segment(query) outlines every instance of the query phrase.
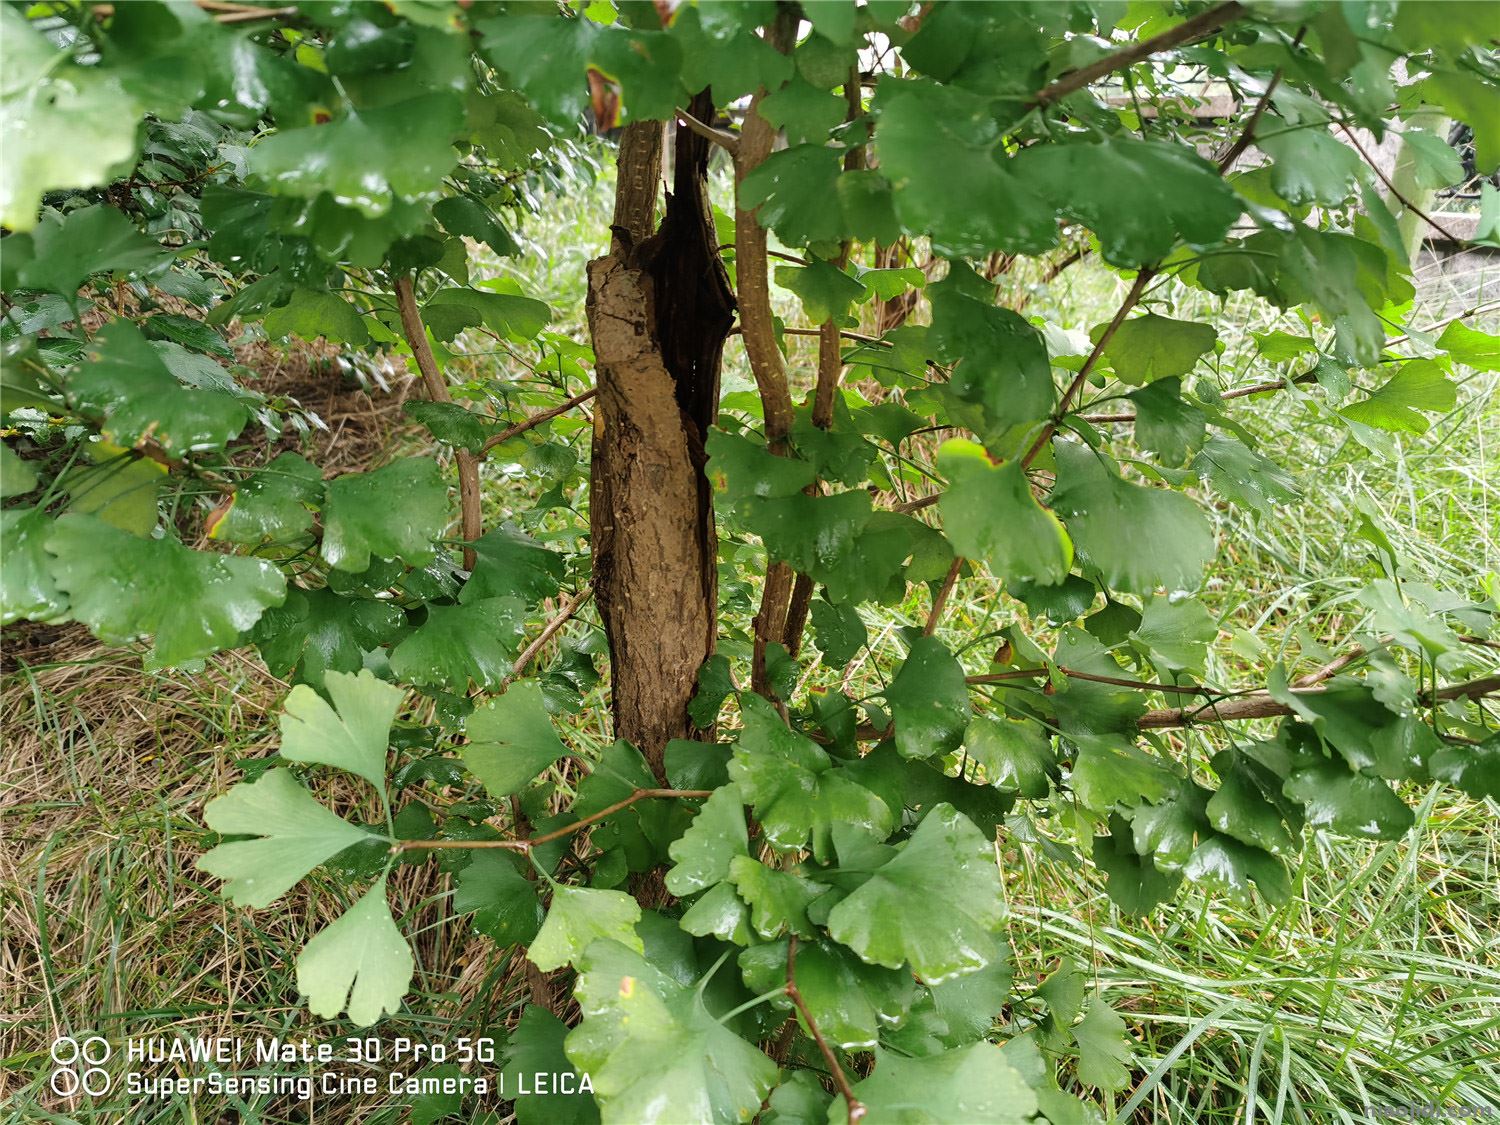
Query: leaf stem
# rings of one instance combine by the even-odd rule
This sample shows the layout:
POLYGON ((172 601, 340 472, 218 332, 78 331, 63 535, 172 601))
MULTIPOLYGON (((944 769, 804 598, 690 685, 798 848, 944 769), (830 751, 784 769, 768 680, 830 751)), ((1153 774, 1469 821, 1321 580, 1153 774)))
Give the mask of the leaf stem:
POLYGON ((845 1099, 849 1125, 857 1125, 867 1113, 867 1109, 855 1096, 849 1081, 830 1046, 819 1029, 797 986, 795 976, 795 962, 799 939, 795 933, 789 937, 785 992, 796 1008, 829 1067, 830 1074, 836 1086, 845 1099))
POLYGON ((541 845, 563 838, 646 799, 701 799, 709 797, 713 791, 663 788, 642 788, 634 791, 626 798, 570 824, 538 836, 522 839, 478 840, 402 840, 392 846, 392 854, 416 850, 497 848, 528 854, 541 845))

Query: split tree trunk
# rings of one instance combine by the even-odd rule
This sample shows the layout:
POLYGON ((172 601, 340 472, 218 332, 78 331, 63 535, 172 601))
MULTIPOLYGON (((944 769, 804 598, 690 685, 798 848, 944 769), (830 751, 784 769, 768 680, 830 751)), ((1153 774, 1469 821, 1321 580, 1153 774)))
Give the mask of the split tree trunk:
MULTIPOLYGON (((686 710, 696 688, 696 672, 714 649, 716 625, 716 546, 710 488, 704 472, 704 440, 716 412, 721 352, 733 319, 733 295, 716 249, 706 190, 708 142, 685 129, 677 130, 673 185, 661 227, 653 233, 664 128, 653 122, 627 125, 621 149, 611 252, 589 264, 588 320, 594 348, 598 393, 593 442, 591 512, 595 592, 611 651, 614 733, 639 747, 659 780, 664 782, 663 751, 668 740, 695 735, 686 710)), ((705 92, 691 107, 700 120, 712 117, 713 103, 705 92)))

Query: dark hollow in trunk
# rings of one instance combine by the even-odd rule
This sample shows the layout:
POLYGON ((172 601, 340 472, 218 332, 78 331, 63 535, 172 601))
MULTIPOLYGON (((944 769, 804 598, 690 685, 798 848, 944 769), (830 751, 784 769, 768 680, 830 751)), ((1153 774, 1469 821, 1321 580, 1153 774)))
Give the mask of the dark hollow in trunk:
MULTIPOLYGON (((661 150, 661 125, 645 122, 628 125, 622 144, 611 252, 589 264, 588 319, 595 352, 598 394, 593 443, 591 522, 596 597, 610 646, 614 733, 638 746, 661 781, 665 743, 695 734, 687 712, 701 664, 713 652, 716 620, 716 544, 709 484, 704 472, 706 435, 716 413, 723 343, 733 322, 734 298, 718 254, 707 194, 708 141, 685 129, 677 130, 673 182, 661 227, 652 233, 661 150)), ((713 103, 707 91, 696 98, 691 111, 702 120, 712 117, 713 103)))

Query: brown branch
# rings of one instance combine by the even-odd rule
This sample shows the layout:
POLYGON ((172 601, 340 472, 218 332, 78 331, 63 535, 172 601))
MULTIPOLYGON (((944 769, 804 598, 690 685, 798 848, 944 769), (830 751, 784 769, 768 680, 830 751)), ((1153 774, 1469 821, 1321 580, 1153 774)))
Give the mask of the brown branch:
POLYGON ((1467 240, 1458 238, 1450 231, 1438 223, 1433 216, 1402 193, 1362 146, 1348 125, 1340 122, 1339 127, 1345 134, 1351 144, 1396 200, 1450 242, 1462 246, 1467 240))
MULTIPOLYGON (((1236 696, 1222 696, 1191 708, 1171 708, 1147 711, 1137 722, 1138 729, 1166 729, 1265 718, 1284 717, 1294 713, 1292 708, 1273 699, 1265 691, 1255 691, 1236 696)), ((1458 699, 1480 699, 1500 692, 1500 675, 1466 682, 1441 689, 1436 693, 1424 693, 1420 700, 1426 705, 1458 699)), ((1148 684, 1097 676, 1062 669, 1071 678, 1153 690, 1214 694, 1208 689, 1179 685, 1148 684)), ((867 723, 856 727, 855 738, 862 741, 878 741, 892 736, 893 726, 879 728, 867 723)), ((966 682, 999 682, 1005 679, 1021 679, 1033 674, 1033 670, 1016 670, 1027 676, 999 673, 976 677, 966 677, 966 682)), ((1309 688, 1294 688, 1300 694, 1315 695, 1327 689, 1316 686, 1309 688)), ((815 741, 827 741, 826 737, 812 735, 815 741)))
POLYGON ((486 439, 479 455, 479 459, 483 460, 491 449, 512 439, 552 419, 597 396, 597 388, 591 388, 568 399, 556 406, 536 413, 498 433, 486 439))
POLYGON ((1155 275, 1154 269, 1147 267, 1140 270, 1113 318, 1106 327, 1076 375, 1065 390, 1048 421, 1022 459, 1023 468, 1028 467, 1055 434, 1059 425, 1066 416, 1072 400, 1080 391, 1118 329, 1139 301, 1148 283, 1155 275))
MULTIPOLYGON (((1295 385, 1305 384, 1316 380, 1316 371, 1308 371, 1292 377, 1262 382, 1224 392, 1219 398, 1223 401, 1283 390, 1295 385)), ((1093 424, 1107 423, 1134 424, 1137 420, 1136 414, 1112 413, 1102 414, 1081 414, 1076 417, 1093 424)))
MULTIPOLYGON (((446 382, 437 366, 418 307, 411 275, 406 274, 396 280, 395 290, 403 331, 421 374, 429 398, 434 402, 451 403, 452 399, 446 382)), ((455 451, 460 497, 462 539, 470 543, 479 538, 483 530, 478 458, 466 449, 456 447, 455 451)), ((465 569, 472 570, 477 562, 472 547, 465 546, 463 556, 465 569)))
MULTIPOLYGON (((1145 691, 1155 691, 1172 694, 1198 695, 1220 697, 1228 694, 1198 685, 1171 684, 1153 681, 1142 681, 1091 673, 1064 666, 1057 666, 1056 671, 1068 678, 1145 691)), ((1049 668, 1025 668, 967 676, 964 681, 971 685, 978 685, 1028 679, 1040 679, 1049 677, 1049 668)))
MULTIPOLYGON (((838 334, 841 338, 864 343, 877 344, 889 347, 893 345, 879 337, 848 330, 840 330, 838 334)), ((784 327, 781 332, 785 335, 804 336, 816 336, 820 337, 824 334, 822 327, 814 328, 804 328, 784 327)), ((737 327, 730 334, 735 334, 740 331, 737 327)))
MULTIPOLYGON (((1140 729, 1169 729, 1203 724, 1289 716, 1294 713, 1291 707, 1272 698, 1268 693, 1257 692, 1223 702, 1211 702, 1195 708, 1178 708, 1149 711, 1139 719, 1137 724, 1140 729)), ((1457 699, 1479 699, 1500 691, 1500 676, 1492 676, 1446 687, 1434 693, 1424 693, 1420 700, 1427 706, 1457 699)), ((1327 689, 1320 686, 1306 689, 1293 689, 1313 696, 1327 689)))
POLYGON ((1062 76, 1037 92, 1028 104, 1032 107, 1045 106, 1065 97, 1114 72, 1144 60, 1157 53, 1169 50, 1209 37, 1233 21, 1247 14, 1243 5, 1234 0, 1214 7, 1152 38, 1133 43, 1107 55, 1086 66, 1062 76))
POLYGON ((941 492, 931 495, 904 502, 892 508, 892 511, 903 514, 909 514, 937 504, 941 498, 941 492))
POLYGON ((626 798, 570 824, 541 835, 525 839, 482 840, 406 840, 393 842, 390 854, 398 854, 408 851, 423 850, 495 848, 527 853, 537 847, 566 837, 645 799, 702 799, 711 796, 713 791, 663 788, 644 788, 635 790, 626 798))
POLYGON ((941 586, 935 595, 923 632, 923 636, 932 636, 941 618, 948 600, 955 586, 964 562, 963 556, 956 555, 941 586))
MULTIPOLYGON (((1215 156, 1215 162, 1221 174, 1226 173, 1251 144, 1257 127, 1283 77, 1283 70, 1278 68, 1271 78, 1236 140, 1215 156)), ((1307 30, 1305 26, 1298 29, 1291 43, 1293 50, 1301 44, 1307 30)))
MULTIPOLYGON (((767 236, 754 211, 743 206, 740 189, 746 177, 769 157, 777 132, 758 110, 768 93, 763 87, 756 92, 745 115, 735 159, 736 191, 735 242, 738 298, 742 339, 763 407, 765 433, 769 450, 776 455, 785 455, 793 416, 793 407, 783 358, 777 343, 774 314, 770 298, 767 236)), ((791 568, 783 562, 768 566, 760 608, 753 621, 752 690, 768 698, 773 697, 765 667, 767 645, 783 641, 793 580, 791 568)), ((798 20, 790 8, 782 6, 766 38, 778 53, 790 53, 798 20)))
POLYGON ((524 648, 514 662, 512 672, 504 679, 507 684, 521 675, 542 648, 574 615, 592 596, 593 588, 590 583, 575 594, 566 598, 556 615, 547 623, 537 637, 524 648))
POLYGON ((866 1116, 867 1108, 854 1095, 851 1084, 827 1041, 819 1029, 796 984, 795 977, 795 962, 798 945, 798 936, 794 933, 789 937, 788 946, 786 982, 785 992, 796 1008, 829 1068, 830 1075, 839 1092, 846 1100, 848 1125, 857 1125, 866 1116))
POLYGON ((739 147, 738 139, 733 134, 717 129, 695 117, 684 109, 677 109, 676 114, 678 122, 693 132, 725 150, 732 156, 736 155, 739 147))

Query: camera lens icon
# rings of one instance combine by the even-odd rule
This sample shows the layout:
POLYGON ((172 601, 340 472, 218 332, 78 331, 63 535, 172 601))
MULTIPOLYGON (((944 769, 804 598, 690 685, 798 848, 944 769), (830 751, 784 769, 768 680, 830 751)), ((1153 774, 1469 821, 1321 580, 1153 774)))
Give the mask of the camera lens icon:
POLYGON ((69 1098, 82 1094, 95 1098, 109 1091, 112 1079, 103 1066, 113 1052, 110 1045, 102 1036, 90 1035, 82 1038, 63 1036, 53 1041, 49 1053, 55 1067, 49 1081, 49 1088, 60 1097, 69 1098))

